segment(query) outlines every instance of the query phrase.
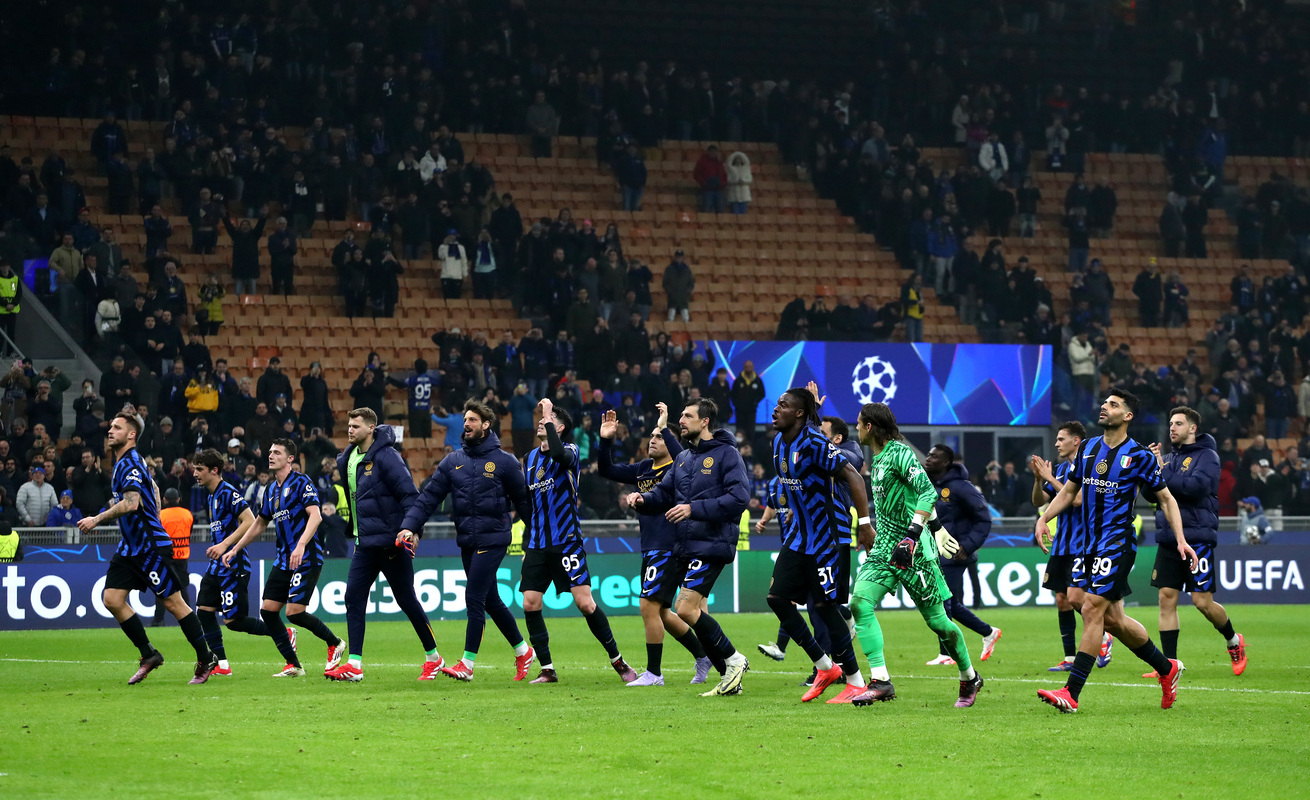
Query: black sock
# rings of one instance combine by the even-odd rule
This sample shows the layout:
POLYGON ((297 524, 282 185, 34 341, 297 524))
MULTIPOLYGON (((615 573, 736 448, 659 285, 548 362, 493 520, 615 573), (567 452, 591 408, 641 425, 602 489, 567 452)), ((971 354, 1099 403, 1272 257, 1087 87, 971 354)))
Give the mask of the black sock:
POLYGON ((260 619, 248 616, 243 616, 232 620, 228 625, 228 629, 256 636, 266 636, 270 635, 269 630, 265 623, 260 619))
POLYGON ((1151 666, 1161 676, 1167 675, 1173 669, 1170 661, 1156 646, 1149 638, 1144 644, 1137 648, 1132 648, 1132 653, 1151 666))
POLYGON ((786 650, 791 640, 789 633, 785 629, 780 626, 777 636, 776 646, 779 651, 785 653, 786 650))
POLYGON ((144 626, 139 616, 134 614, 126 620, 119 622, 120 626, 133 645, 137 647, 143 659, 152 655, 155 651, 150 642, 144 626))
POLYGON ((850 634, 839 611, 839 606, 827 605, 817 606, 816 612, 828 629, 832 642, 832 659, 842 667, 844 674, 848 675, 856 673, 860 669, 850 634))
POLYGON ((226 655, 222 635, 221 627, 214 611, 197 610, 196 614, 199 618, 200 624, 204 632, 204 636, 209 649, 221 660, 226 660, 226 655))
POLYGON ((1171 659, 1177 659, 1177 646, 1179 635, 1179 630, 1160 630, 1160 647, 1165 657, 1171 659))
POLYGON ((693 632, 690 628, 680 636, 675 636, 675 639, 696 659, 706 658, 706 653, 694 631, 693 632))
POLYGON ((196 618, 196 614, 190 613, 178 619, 179 626, 195 650, 198 663, 208 663, 213 656, 206 642, 205 633, 200 623, 196 618))
POLYGON ((287 618, 289 622, 308 631, 332 647, 342 641, 342 640, 330 630, 326 624, 313 615, 307 612, 300 612, 296 614, 288 614, 287 618))
POLYGON ((654 675, 662 675, 662 657, 663 643, 646 643, 647 655, 647 666, 646 671, 654 675))
POLYGON ((797 608, 792 602, 783 598, 770 595, 767 599, 768 604, 780 621, 781 630, 787 632, 793 641, 803 648, 811 661, 818 661, 826 654, 806 625, 797 608))
POLYGON ((1075 656, 1077 652, 1077 641, 1075 637, 1076 625, 1076 612, 1071 609, 1058 612, 1060 634, 1066 660, 1075 656))
POLYGON ((707 653, 713 658, 717 655, 724 662, 726 671, 726 658, 731 656, 737 652, 718 623, 706 612, 702 612, 693 627, 705 648, 707 653))
POLYGON ((593 612, 584 616, 593 635, 601 643, 610 659, 613 660, 619 657, 620 653, 607 618, 598 604, 593 612))
POLYGON ((1090 673, 1095 665, 1096 657, 1079 651, 1075 657, 1067 682, 1066 687, 1071 697, 1076 701, 1090 673))
POLYGON ((549 634, 545 624, 542 610, 535 611, 525 611, 525 621, 531 645, 536 652, 537 661, 544 667, 553 667, 549 647, 549 634))
POLYGON ((301 666, 296 651, 292 646, 288 635, 281 619, 280 612, 261 609, 260 616, 265 626, 267 635, 272 639, 286 664, 297 667, 301 666))
POLYGON ((1231 640, 1236 634, 1230 618, 1226 618, 1222 626, 1216 625, 1215 627, 1218 632, 1224 637, 1225 641, 1231 640))

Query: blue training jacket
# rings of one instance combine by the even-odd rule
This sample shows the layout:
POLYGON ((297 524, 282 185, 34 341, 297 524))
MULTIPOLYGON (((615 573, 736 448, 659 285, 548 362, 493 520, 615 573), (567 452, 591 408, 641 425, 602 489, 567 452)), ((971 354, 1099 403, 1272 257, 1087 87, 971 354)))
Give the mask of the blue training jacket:
MULTIPOLYGON (((653 459, 649 458, 634 464, 614 464, 612 458, 613 439, 600 438, 598 469, 599 476, 624 484, 635 485, 639 491, 650 491, 671 468, 672 463, 683 450, 675 435, 666 427, 660 431, 671 458, 670 462, 659 468, 655 467, 653 459)), ((662 515, 642 515, 639 520, 641 534, 640 547, 642 551, 663 550, 671 551, 675 549, 677 534, 675 526, 662 515)))
MULTIPOLYGON (((351 518, 357 521, 358 535, 357 547, 394 547, 396 535, 402 528, 406 514, 418 494, 410 472, 396 445, 395 435, 390 426, 377 426, 374 433, 374 442, 356 468, 356 489, 354 499, 350 498, 347 484, 347 496, 351 518)), ((337 457, 337 466, 342 476, 347 476, 349 456, 356 448, 352 445, 337 457)))
POLYGON ((749 479, 733 435, 720 428, 710 439, 680 453, 659 483, 643 494, 639 511, 647 515, 662 514, 675 505, 690 504, 691 517, 676 524, 677 538, 676 551, 685 556, 721 563, 734 561, 740 532, 740 519, 749 502, 749 479))
MULTIPOLYGON (((1214 437, 1202 433, 1194 444, 1182 446, 1165 456, 1161 474, 1169 491, 1178 503, 1186 541, 1191 544, 1216 544, 1218 520, 1218 488, 1221 472, 1221 466, 1214 437)), ((1156 544, 1174 545, 1175 539, 1162 510, 1156 510, 1156 544)))
POLYGON ((514 456, 501 450, 499 436, 491 432, 474 447, 466 444, 442 460, 433 476, 406 514, 402 528, 418 533, 435 509, 450 495, 453 499, 452 517, 456 528, 458 546, 462 548, 508 546, 511 541, 510 511, 516 511, 526 525, 530 519, 528 496, 522 467, 514 456))
MULTIPOLYGON (((938 520, 959 543, 962 551, 971 557, 983 545, 990 534, 992 521, 987 504, 980 490, 971 482, 964 466, 959 463, 951 463, 938 478, 931 479, 939 493, 935 508, 938 520)), ((942 558, 942 563, 963 568, 966 562, 942 558)))

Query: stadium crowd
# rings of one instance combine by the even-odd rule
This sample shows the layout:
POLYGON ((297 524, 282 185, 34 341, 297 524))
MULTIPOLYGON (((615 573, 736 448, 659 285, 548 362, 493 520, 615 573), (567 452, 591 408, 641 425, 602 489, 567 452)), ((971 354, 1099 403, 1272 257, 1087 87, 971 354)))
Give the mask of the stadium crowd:
MULTIPOLYGON (((1205 257, 1205 210, 1219 202, 1227 154, 1304 154, 1310 132, 1297 54, 1306 31, 1262 7, 1206 6, 1175 23, 1163 82, 1143 97, 1043 82, 1034 57, 1009 48, 985 66, 933 33, 931 9, 881 4, 878 51, 906 56, 878 60, 868 80, 827 85, 734 77, 725 83, 676 63, 617 65, 595 48, 580 60, 553 51, 521 3, 402 5, 393 17, 359 6, 299 1, 281 14, 119 6, 72 8, 50 32, 60 46, 8 69, 14 108, 51 115, 100 117, 90 147, 108 181, 108 212, 141 214, 145 250, 125 253, 113 227, 93 224, 78 175, 53 148, 40 165, 0 149, 0 212, 8 260, 46 256, 62 290, 38 273, 36 288, 108 366, 100 386, 81 386, 74 432, 61 429, 68 381, 18 362, 2 380, 5 432, 0 505, 34 524, 50 499, 92 514, 104 501, 97 474, 106 413, 130 401, 150 422, 143 444, 164 487, 190 490, 185 458, 201 445, 227 450, 233 479, 257 493, 268 442, 281 432, 305 439, 306 472, 324 488, 333 486, 331 434, 344 409, 331 409, 321 373, 298 376, 304 402, 294 410, 292 379, 275 363, 259 378, 235 378, 204 343, 223 323, 224 297, 259 290, 267 262, 273 291, 293 293, 297 243, 321 220, 366 219, 367 235, 348 232, 332 253, 342 304, 349 315, 392 315, 406 261, 433 258, 446 296, 509 297, 535 324, 528 336, 439 329, 430 358, 395 372, 371 354, 350 391, 355 404, 385 412, 386 388, 425 373, 440 388, 426 408, 410 391, 409 418, 446 426, 448 446, 459 444, 454 416, 469 396, 487 400, 510 419, 516 453, 531 447, 532 408, 548 394, 579 422, 572 436, 594 466, 600 415, 613 407, 621 417, 619 453, 638 458, 656 405, 707 396, 734 412, 742 453, 763 482, 769 467, 750 456, 764 444, 750 421, 763 396, 757 376, 745 371, 732 380, 702 352, 645 329, 660 290, 673 318, 687 319, 696 279, 680 250, 660 273, 624 254, 620 229, 571 217, 526 221, 487 167, 466 156, 458 135, 465 131, 527 134, 539 156, 549 156, 555 134, 597 136, 596 162, 613 169, 627 210, 641 207, 645 150, 666 139, 767 140, 910 272, 897 297, 798 298, 781 311, 778 336, 798 339, 919 340, 926 290, 951 298, 986 340, 1052 344, 1061 367, 1060 410, 1085 417, 1102 378, 1129 385, 1148 402, 1196 405, 1220 448, 1233 497, 1256 496, 1270 509, 1310 505, 1310 468, 1297 456, 1309 448, 1310 376, 1291 389, 1310 361, 1310 333, 1302 333, 1310 234, 1310 192, 1276 173, 1236 214, 1241 256, 1288 258, 1287 276, 1260 286, 1235 275, 1232 306, 1207 337, 1209 375, 1190 352, 1176 364, 1150 366, 1107 338, 1112 303, 1134 293, 1143 327, 1187 323, 1187 278, 1146 265, 1131 287, 1117 286, 1090 252, 1090 241, 1113 231, 1118 201, 1113 184, 1083 181, 1081 168, 1089 152, 1158 152, 1171 172, 1159 228, 1165 254, 1205 257), (1034 236, 1040 194, 1029 174, 1036 151, 1071 178, 1064 202, 1071 297, 1054 298, 1026 256, 1008 264, 1005 236, 1034 236), (213 276, 193 298, 180 277, 189 253, 212 253, 224 235, 232 241, 231 283, 213 276), (154 119, 163 129, 136 164, 127 161, 128 135, 120 120, 154 119), (176 202, 191 220, 191 242, 176 241, 162 206, 176 202), (918 145, 960 147, 960 166, 925 160, 918 145), (1275 452, 1264 439, 1287 439, 1295 424, 1307 439, 1275 452), (306 135, 294 149, 280 130, 301 123, 306 135), (140 262, 150 279, 140 286, 124 266, 140 262), (1239 454, 1235 442, 1252 434, 1256 441, 1239 454)), ((748 211, 750 166, 711 147, 690 175, 705 211, 748 211)), ((1012 463, 977 478, 998 510, 1019 511, 1023 495, 1012 463)), ((580 495, 595 517, 618 513, 617 499, 590 468, 580 495)))

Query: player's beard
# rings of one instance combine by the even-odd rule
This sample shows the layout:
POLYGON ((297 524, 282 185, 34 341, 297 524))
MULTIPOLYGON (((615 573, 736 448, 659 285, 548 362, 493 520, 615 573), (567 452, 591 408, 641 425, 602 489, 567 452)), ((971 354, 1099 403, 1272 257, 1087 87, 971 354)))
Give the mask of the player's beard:
POLYGON ((479 428, 471 434, 465 434, 462 438, 463 444, 468 447, 475 447, 482 442, 485 437, 483 433, 479 428))

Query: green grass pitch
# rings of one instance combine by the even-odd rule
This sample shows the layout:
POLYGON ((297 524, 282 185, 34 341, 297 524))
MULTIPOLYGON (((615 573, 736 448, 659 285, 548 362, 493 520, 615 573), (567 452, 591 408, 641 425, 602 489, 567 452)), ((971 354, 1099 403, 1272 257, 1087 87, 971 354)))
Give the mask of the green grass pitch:
MULTIPOLYGON (((752 662, 742 697, 702 698, 690 685, 690 657, 672 638, 665 640, 665 688, 627 688, 621 684, 579 617, 550 621, 559 685, 513 684, 511 652, 494 627, 488 627, 474 682, 416 682, 421 653, 407 623, 369 625, 363 684, 334 684, 320 677, 324 647, 302 632, 299 646, 309 674, 300 680, 271 680, 280 663, 269 640, 227 633, 228 653, 235 675, 188 687, 193 654, 176 627, 150 632, 169 662, 136 688, 124 684, 135 668, 135 652, 118 630, 0 633, 0 797, 464 797, 890 797, 931 798, 1130 797, 1139 798, 1309 797, 1304 771, 1310 760, 1310 613, 1298 606, 1234 606, 1229 611, 1249 645, 1247 674, 1234 677, 1219 635, 1190 608, 1183 608, 1180 656, 1187 666, 1176 707, 1163 712, 1157 683, 1138 677, 1148 668, 1120 647, 1111 666, 1092 674, 1078 714, 1062 715, 1035 700, 1037 688, 1061 686, 1064 676, 1045 672, 1060 656, 1054 609, 987 610, 986 617, 1005 631, 992 659, 977 665, 987 682, 974 709, 954 709, 957 674, 952 667, 925 667, 937 644, 915 612, 881 614, 898 700, 868 708, 801 703, 799 682, 810 666, 797 647, 779 664, 757 653, 755 645, 776 638, 776 620, 764 614, 722 615, 723 628, 752 662)), ((646 660, 640 622, 633 616, 611 618, 624 654, 639 671, 646 660)), ((457 658, 462 649, 462 620, 434 625, 443 655, 457 658)), ((1155 633, 1155 608, 1131 611, 1155 633)), ((965 633, 976 658, 980 637, 965 633)))

